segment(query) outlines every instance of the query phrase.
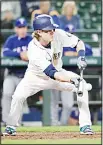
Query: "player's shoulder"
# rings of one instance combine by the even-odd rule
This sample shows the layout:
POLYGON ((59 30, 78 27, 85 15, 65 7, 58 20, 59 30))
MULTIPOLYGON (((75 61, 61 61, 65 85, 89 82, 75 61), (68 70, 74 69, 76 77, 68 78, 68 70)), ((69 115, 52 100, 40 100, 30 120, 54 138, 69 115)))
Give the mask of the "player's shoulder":
POLYGON ((55 33, 59 36, 63 36, 62 37, 66 35, 71 36, 72 34, 67 32, 62 29, 56 29, 55 33))
POLYGON ((7 38, 6 42, 11 43, 17 40, 19 38, 14 34, 12 35, 11 35, 7 38))
POLYGON ((43 53, 37 44, 36 42, 35 44, 35 38, 34 38, 29 42, 28 49, 28 55, 30 59, 31 56, 35 57, 39 56, 37 57, 41 57, 43 53))
POLYGON ((13 34, 14 35, 10 35, 7 39, 9 40, 13 40, 18 38, 17 35, 13 34))
POLYGON ((78 14, 76 15, 75 16, 74 14, 73 19, 77 19, 75 20, 80 19, 80 15, 78 14))
POLYGON ((42 46, 40 44, 37 40, 38 39, 34 38, 29 42, 28 49, 28 51, 32 51, 36 53, 35 54, 39 53, 43 53, 45 50, 46 49, 42 46))
POLYGON ((34 49, 33 39, 29 42, 28 47, 28 55, 31 55, 33 53, 34 49))
POLYGON ((65 33, 65 31, 59 28, 54 31, 59 34, 61 33, 65 33))
MULTIPOLYGON (((37 48, 37 45, 35 45, 35 41, 32 37, 32 39, 29 43, 28 46, 28 50, 33 50, 31 49, 35 50, 35 48, 37 48)), ((37 50, 38 50, 39 49, 37 49, 37 50)))

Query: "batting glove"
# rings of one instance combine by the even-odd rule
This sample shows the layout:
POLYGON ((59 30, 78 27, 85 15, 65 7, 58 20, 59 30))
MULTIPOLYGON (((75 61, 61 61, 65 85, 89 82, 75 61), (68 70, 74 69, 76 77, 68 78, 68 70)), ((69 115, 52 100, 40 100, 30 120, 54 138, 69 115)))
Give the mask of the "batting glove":
POLYGON ((84 70, 86 68, 87 64, 85 58, 86 57, 80 56, 77 61, 77 65, 79 69, 83 69, 84 70))
POLYGON ((80 78, 72 78, 71 77, 70 82, 75 85, 76 88, 78 88, 80 80, 80 78))
POLYGON ((85 58, 85 51, 83 50, 79 50, 78 54, 78 58, 77 63, 78 68, 84 70, 86 68, 87 64, 85 58))

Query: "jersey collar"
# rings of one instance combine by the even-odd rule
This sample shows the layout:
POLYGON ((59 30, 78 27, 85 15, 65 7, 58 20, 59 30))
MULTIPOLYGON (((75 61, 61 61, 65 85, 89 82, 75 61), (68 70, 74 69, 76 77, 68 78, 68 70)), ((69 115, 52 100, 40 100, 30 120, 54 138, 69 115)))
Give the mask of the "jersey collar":
POLYGON ((33 38, 34 44, 41 49, 47 50, 46 49, 48 48, 43 47, 40 43, 36 38, 33 38))

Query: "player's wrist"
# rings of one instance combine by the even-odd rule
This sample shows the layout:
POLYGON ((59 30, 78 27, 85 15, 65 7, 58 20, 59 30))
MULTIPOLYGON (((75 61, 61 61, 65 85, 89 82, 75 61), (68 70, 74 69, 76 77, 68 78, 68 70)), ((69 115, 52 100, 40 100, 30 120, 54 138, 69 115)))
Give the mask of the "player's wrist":
POLYGON ((78 57, 85 57, 85 50, 79 50, 78 53, 78 57))

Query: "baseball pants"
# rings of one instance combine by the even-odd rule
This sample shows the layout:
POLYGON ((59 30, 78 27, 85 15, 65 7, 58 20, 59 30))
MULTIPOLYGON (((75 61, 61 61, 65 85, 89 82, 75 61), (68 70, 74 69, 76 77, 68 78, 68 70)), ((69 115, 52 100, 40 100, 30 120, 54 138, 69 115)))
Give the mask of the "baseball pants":
POLYGON ((63 91, 61 92, 57 90, 51 90, 51 96, 50 100, 51 100, 50 104, 51 116, 51 125, 55 126, 56 125, 66 125, 68 124, 68 120, 71 112, 72 107, 74 103, 74 99, 73 92, 63 91), (60 120, 60 124, 59 121, 59 117, 58 115, 59 107, 58 105, 60 100, 61 100, 62 106, 62 111, 60 120))
MULTIPOLYGON (((3 122, 7 122, 8 117, 10 110, 12 98, 12 96, 17 86, 22 79, 23 78, 20 78, 14 75, 8 74, 4 79, 3 86, 2 101, 1 100, 2 104, 2 120, 3 122)), ((27 103, 25 100, 24 105, 25 109, 27 107, 27 103)), ((21 117, 19 121, 21 122, 21 117)))
MULTIPOLYGON (((34 94, 35 94, 41 90, 55 89, 58 90, 63 91, 67 91, 76 92, 77 90, 77 88, 73 84, 66 82, 60 82, 52 79, 48 77, 43 77, 37 76, 32 72, 28 70, 27 70, 24 77, 19 84, 16 89, 12 97, 13 98, 11 103, 11 107, 9 115, 7 122, 7 125, 14 126, 18 126, 18 122, 22 111, 24 101, 30 96, 34 94)), ((77 94, 77 99, 79 111, 80 112, 79 117, 79 123, 80 127, 84 126, 85 125, 91 125, 90 113, 88 103, 88 92, 86 88, 85 89, 86 84, 85 80, 83 80, 84 86, 83 92, 83 96, 81 97, 80 98, 77 94)), ((76 78, 80 77, 76 74, 72 72, 64 70, 61 70, 69 76, 76 78)), ((80 86, 81 88, 81 83, 80 86)))

